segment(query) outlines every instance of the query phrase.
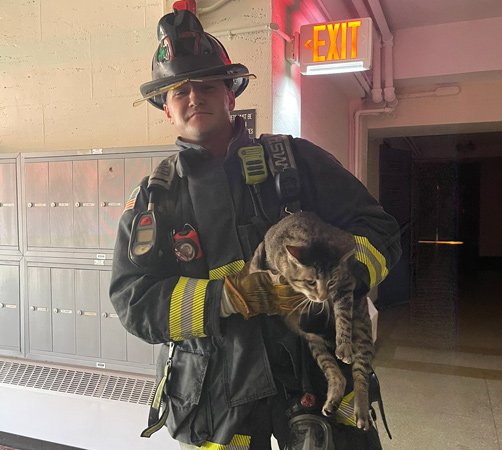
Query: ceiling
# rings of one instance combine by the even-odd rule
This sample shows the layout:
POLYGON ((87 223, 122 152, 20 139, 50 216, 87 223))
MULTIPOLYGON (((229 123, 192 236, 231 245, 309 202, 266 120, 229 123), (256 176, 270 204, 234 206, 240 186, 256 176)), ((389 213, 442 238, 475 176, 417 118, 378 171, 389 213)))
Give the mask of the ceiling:
POLYGON ((476 20, 502 16, 502 0, 379 0, 391 31, 405 28, 418 27, 454 22, 476 20))

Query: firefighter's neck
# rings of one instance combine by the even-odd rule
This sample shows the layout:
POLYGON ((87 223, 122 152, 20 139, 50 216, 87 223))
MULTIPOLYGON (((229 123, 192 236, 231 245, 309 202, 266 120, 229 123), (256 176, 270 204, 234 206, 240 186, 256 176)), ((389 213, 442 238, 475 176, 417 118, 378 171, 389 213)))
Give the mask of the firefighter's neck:
POLYGON ((228 147, 233 137, 233 127, 230 121, 217 128, 219 132, 210 132, 200 136, 200 139, 191 142, 203 147, 215 158, 224 158, 227 152, 228 147))

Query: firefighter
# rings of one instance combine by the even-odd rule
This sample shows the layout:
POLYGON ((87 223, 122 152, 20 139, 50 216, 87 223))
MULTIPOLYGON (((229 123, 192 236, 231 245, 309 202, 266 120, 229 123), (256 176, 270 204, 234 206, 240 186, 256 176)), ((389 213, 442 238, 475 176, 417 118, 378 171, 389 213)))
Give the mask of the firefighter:
MULTIPOLYGON (((353 233, 358 239, 357 259, 361 261, 360 287, 366 290, 379 283, 400 256, 399 233, 395 220, 384 211, 361 184, 331 155, 308 141, 296 138, 277 146, 290 152, 290 165, 282 174, 265 161, 270 157, 258 141, 251 141, 241 118, 230 119, 236 97, 242 93, 253 76, 244 65, 232 63, 222 44, 204 30, 196 17, 188 11, 176 11, 161 18, 157 28, 159 42, 152 61, 152 80, 140 86, 143 99, 164 112, 179 135, 176 143, 180 150, 178 154, 167 159, 132 192, 120 221, 114 254, 110 298, 125 329, 151 344, 163 344, 157 367, 158 388, 152 404, 148 427, 142 435, 148 437, 165 423, 172 437, 180 442, 181 448, 270 449, 271 434, 276 437, 281 448, 285 448, 290 432, 289 422, 292 402, 305 386, 305 368, 312 365, 305 353, 299 338, 286 328, 281 317, 288 312, 297 295, 289 286, 273 285, 266 274, 247 275, 243 269, 267 230, 290 207, 314 211, 326 221, 353 233), (257 152, 258 176, 246 168, 242 148, 257 152)), ((324 449, 333 439, 338 448, 363 449, 381 448, 374 426, 368 432, 341 424, 332 435, 298 448, 324 449)))

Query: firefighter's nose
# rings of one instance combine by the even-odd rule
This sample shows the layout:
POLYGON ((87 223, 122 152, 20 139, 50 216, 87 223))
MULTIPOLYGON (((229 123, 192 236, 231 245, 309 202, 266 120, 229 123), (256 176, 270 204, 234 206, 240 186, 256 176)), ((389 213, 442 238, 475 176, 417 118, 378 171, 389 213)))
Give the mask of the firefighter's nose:
POLYGON ((189 100, 190 106, 197 106, 201 104, 203 100, 199 90, 192 87, 189 94, 189 100))

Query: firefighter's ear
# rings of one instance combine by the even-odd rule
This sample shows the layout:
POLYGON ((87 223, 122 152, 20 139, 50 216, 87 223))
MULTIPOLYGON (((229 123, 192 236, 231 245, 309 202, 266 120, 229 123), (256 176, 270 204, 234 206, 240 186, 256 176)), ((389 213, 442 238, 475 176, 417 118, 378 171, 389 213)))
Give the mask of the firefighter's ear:
POLYGON ((164 111, 166 115, 166 116, 171 124, 173 124, 173 121, 172 116, 169 110, 168 104, 166 103, 164 103, 163 106, 164 111))
POLYGON ((228 89, 227 92, 228 92, 229 110, 229 111, 233 111, 235 108, 235 103, 236 105, 235 98, 235 94, 232 90, 228 89))

